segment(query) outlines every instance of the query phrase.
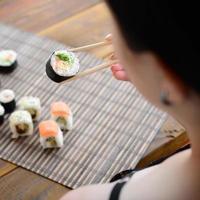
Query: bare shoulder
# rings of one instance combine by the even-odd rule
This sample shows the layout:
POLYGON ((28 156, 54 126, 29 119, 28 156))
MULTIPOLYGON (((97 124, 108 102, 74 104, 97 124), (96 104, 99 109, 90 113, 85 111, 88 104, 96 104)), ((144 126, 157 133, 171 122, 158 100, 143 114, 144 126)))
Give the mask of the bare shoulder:
POLYGON ((85 186, 72 191, 68 193, 59 200, 94 200, 109 200, 109 197, 112 189, 114 185, 115 184, 112 183, 108 184, 103 184, 95 185, 85 186))
MULTIPOLYGON (((158 200, 169 200, 173 199, 180 200, 186 200, 191 199, 196 200, 200 199, 199 189, 200 187, 200 177, 199 173, 200 169, 200 164, 194 163, 190 159, 190 152, 185 152, 174 156, 170 158, 161 164, 141 171, 136 173, 125 185, 122 189, 120 195, 120 200, 158 200)), ((110 195, 113 188, 116 183, 110 183, 106 184, 86 186, 75 190, 69 193, 60 200, 109 200, 110 195)))
POLYGON ((195 200, 200 199, 199 189, 200 176, 198 176, 200 169, 194 169, 191 164, 191 161, 189 157, 190 153, 185 151, 174 156, 170 158, 161 164, 157 166, 143 170, 135 174, 129 182, 125 186, 121 194, 121 200, 130 200, 134 199, 151 200, 172 200, 170 199, 183 200, 193 199, 195 200))

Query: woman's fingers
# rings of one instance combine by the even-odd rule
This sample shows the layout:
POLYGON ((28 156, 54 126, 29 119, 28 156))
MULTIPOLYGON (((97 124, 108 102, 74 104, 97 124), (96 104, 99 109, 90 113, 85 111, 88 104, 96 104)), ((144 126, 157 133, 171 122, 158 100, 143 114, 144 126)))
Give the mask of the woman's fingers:
POLYGON ((129 81, 129 79, 127 75, 122 66, 123 65, 117 64, 113 65, 112 64, 111 69, 112 73, 115 78, 119 80, 125 81, 129 81))
MULTIPOLYGON (((115 64, 111 66, 111 70, 114 77, 119 80, 125 81, 129 81, 129 79, 122 65, 120 64, 115 64)), ((105 36, 105 40, 110 43, 112 43, 112 34, 109 34, 105 36)), ((117 59, 115 53, 112 53, 109 57, 108 59, 112 60, 116 60, 117 59)))
POLYGON ((113 72, 113 76, 118 80, 125 81, 129 81, 129 80, 125 72, 123 71, 116 71, 118 72, 113 72))
POLYGON ((112 43, 112 34, 107 34, 105 37, 105 39, 108 43, 112 43))
POLYGON ((113 64, 111 67, 112 71, 124 71, 124 69, 122 65, 118 63, 119 64, 113 64))

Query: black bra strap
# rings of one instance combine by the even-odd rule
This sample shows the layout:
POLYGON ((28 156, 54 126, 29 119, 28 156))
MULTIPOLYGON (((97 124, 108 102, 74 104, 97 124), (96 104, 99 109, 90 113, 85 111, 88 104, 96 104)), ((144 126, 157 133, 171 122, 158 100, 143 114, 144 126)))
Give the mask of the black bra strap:
POLYGON ((121 183, 117 183, 113 188, 110 196, 110 200, 119 200, 119 198, 121 190, 125 184, 127 182, 119 182, 121 183))

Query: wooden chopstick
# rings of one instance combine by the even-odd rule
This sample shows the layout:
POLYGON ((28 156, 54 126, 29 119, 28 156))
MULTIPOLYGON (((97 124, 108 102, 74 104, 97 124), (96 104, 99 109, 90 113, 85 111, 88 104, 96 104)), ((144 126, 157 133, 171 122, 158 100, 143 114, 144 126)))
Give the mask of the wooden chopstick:
POLYGON ((94 67, 90 68, 78 73, 74 76, 70 78, 68 78, 68 79, 61 82, 60 83, 60 84, 64 84, 68 82, 82 78, 86 76, 94 73, 109 67, 114 64, 118 63, 120 61, 116 60, 115 60, 101 64, 98 65, 94 67))
POLYGON ((87 45, 79 47, 69 49, 69 51, 74 52, 80 51, 87 50, 97 47, 104 46, 105 45, 109 45, 110 43, 110 42, 106 40, 101 42, 100 42, 87 45))
POLYGON ((106 45, 108 45, 112 44, 112 36, 113 35, 109 34, 105 36, 104 41, 91 44, 79 47, 68 49, 73 52, 79 51, 86 50, 87 50, 98 47, 106 45))

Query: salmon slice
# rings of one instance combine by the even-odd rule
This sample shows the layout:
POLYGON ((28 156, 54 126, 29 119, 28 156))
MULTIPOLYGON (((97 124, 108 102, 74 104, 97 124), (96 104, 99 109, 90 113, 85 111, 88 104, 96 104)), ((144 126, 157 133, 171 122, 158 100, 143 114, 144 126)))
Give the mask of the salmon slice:
POLYGON ((39 125, 39 130, 40 136, 45 137, 54 137, 58 134, 59 128, 56 122, 52 120, 48 120, 41 122, 39 125))
POLYGON ((51 104, 51 114, 55 116, 58 116, 65 117, 69 116, 70 112, 70 109, 66 103, 59 101, 61 102, 55 102, 51 104))

